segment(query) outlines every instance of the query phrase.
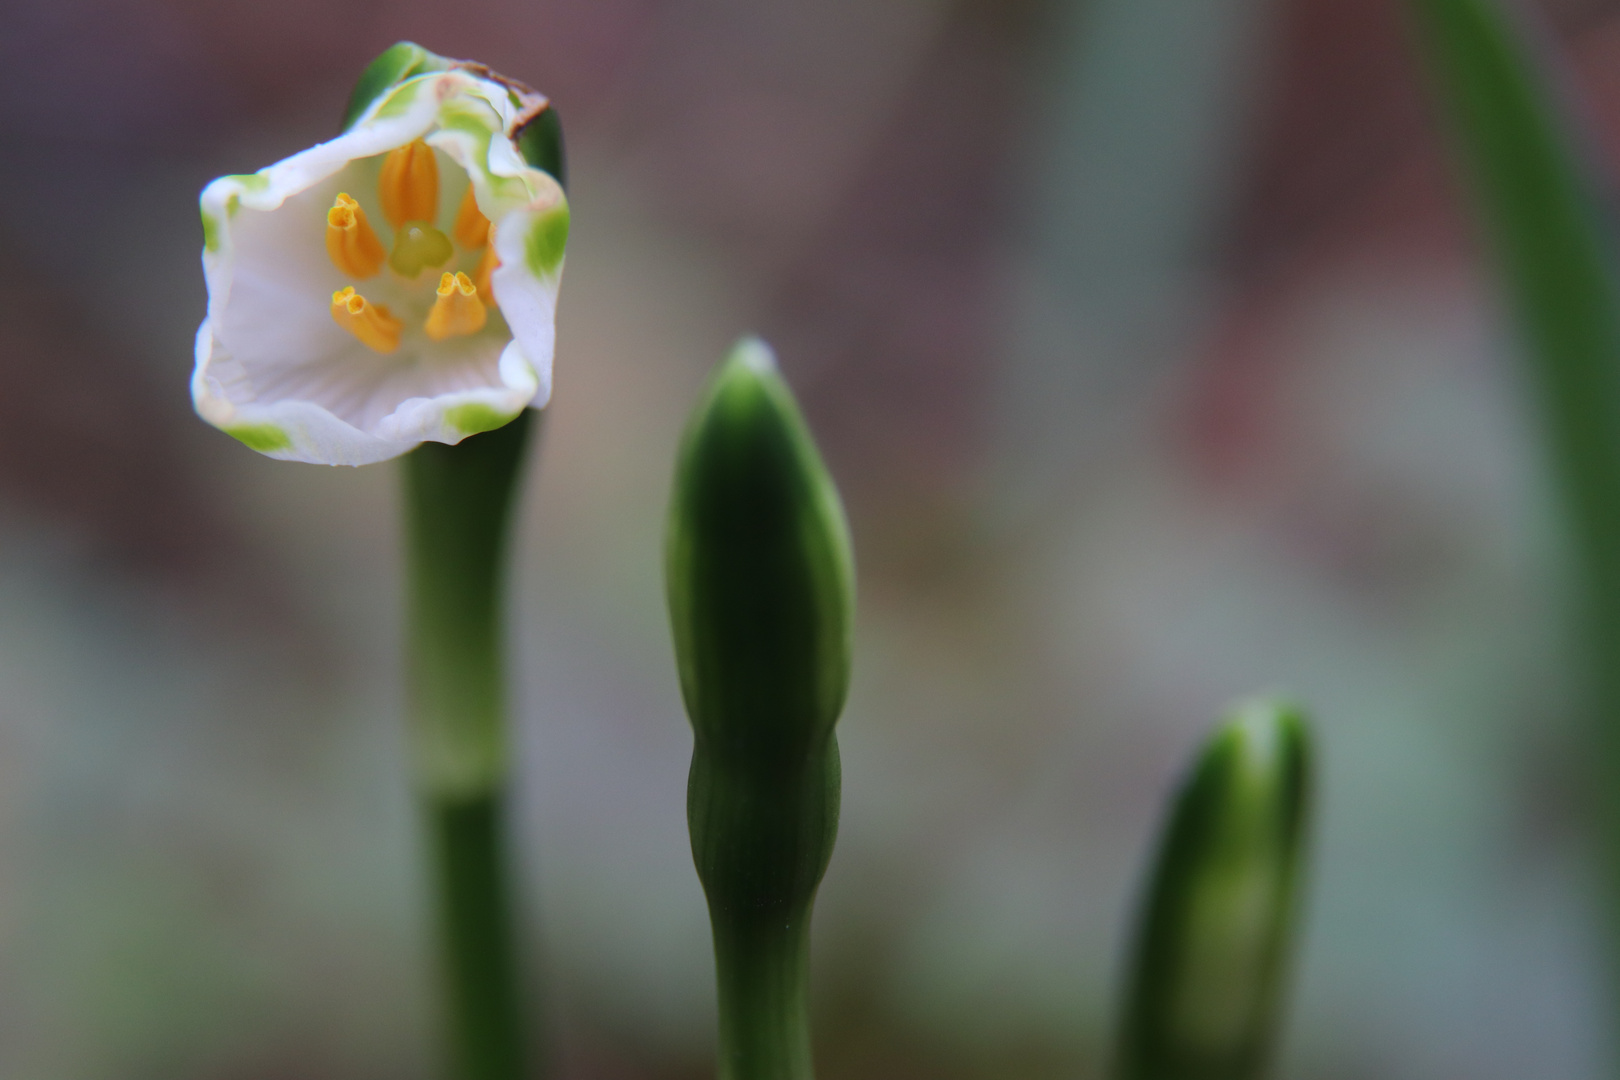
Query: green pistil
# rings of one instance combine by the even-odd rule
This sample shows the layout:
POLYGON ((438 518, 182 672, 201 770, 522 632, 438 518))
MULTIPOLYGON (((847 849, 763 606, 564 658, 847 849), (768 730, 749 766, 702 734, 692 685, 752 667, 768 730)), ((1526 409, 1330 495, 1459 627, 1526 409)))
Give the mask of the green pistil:
POLYGON ((390 266, 400 275, 410 278, 418 276, 425 269, 443 267, 455 253, 451 241, 442 231, 424 222, 407 222, 397 230, 394 248, 389 260, 390 266))

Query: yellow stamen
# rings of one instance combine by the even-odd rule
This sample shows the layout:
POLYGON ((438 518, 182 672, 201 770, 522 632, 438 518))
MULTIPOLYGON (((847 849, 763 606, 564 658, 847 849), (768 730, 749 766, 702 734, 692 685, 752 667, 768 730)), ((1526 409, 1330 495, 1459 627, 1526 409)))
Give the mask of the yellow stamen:
POLYGON ((490 304, 494 303, 491 285, 491 272, 501 264, 492 242, 485 247, 472 279, 479 295, 485 302, 490 304))
POLYGON ((363 279, 371 277, 378 273, 386 256, 386 251, 370 225, 362 208, 346 193, 339 193, 327 216, 326 247, 333 264, 347 276, 363 279))
POLYGON ((373 351, 386 354, 395 351, 400 343, 402 324, 383 306, 370 304, 350 286, 333 293, 331 310, 334 321, 373 351))
POLYGON ((383 163, 378 183, 378 192, 385 217, 396 230, 407 221, 433 222, 437 218, 439 178, 434 151, 420 139, 389 152, 383 163))
POLYGON ((457 243, 464 248, 476 249, 484 246, 487 241, 490 224, 477 207, 472 185, 469 183, 459 208, 452 232, 457 243))
POLYGON ((434 306, 428 317, 424 329, 429 338, 435 341, 442 341, 449 337, 474 333, 484 326, 487 316, 486 307, 478 300, 478 291, 471 279, 464 273, 451 274, 447 272, 441 275, 434 306))

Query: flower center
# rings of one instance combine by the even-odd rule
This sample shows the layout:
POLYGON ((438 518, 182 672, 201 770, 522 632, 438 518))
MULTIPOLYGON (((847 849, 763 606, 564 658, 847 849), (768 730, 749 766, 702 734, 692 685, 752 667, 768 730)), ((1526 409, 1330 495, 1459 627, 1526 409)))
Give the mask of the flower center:
POLYGON ((448 236, 425 221, 410 221, 397 229, 394 250, 389 259, 390 267, 403 277, 415 279, 424 269, 441 267, 453 256, 454 251, 448 236))
MULTIPOLYGON (((377 199, 393 232, 391 253, 356 200, 341 192, 327 213, 326 248, 331 261, 344 275, 361 281, 378 276, 386 262, 398 284, 425 292, 430 278, 417 283, 425 270, 443 268, 456 254, 456 245, 469 252, 482 252, 474 272, 442 272, 422 330, 434 342, 478 332, 487 322, 486 305, 491 304, 490 273, 500 264, 489 241, 492 225, 479 211, 470 182, 456 214, 449 237, 436 226, 439 196, 439 167, 433 151, 420 139, 386 154, 378 177, 377 199)), ((404 324, 383 305, 371 303, 352 284, 332 295, 332 319, 367 347, 381 354, 398 349, 404 324)))

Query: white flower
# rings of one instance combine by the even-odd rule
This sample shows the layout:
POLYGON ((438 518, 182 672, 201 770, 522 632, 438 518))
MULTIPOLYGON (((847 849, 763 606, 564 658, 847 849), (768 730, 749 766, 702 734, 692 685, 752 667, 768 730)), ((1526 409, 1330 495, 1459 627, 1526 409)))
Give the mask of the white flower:
POLYGON ((512 137, 546 102, 537 95, 520 93, 476 66, 415 76, 383 92, 345 133, 252 174, 217 178, 201 194, 209 309, 197 335, 192 391, 196 409, 205 420, 272 458, 357 466, 398 456, 424 441, 452 442, 507 423, 526 407, 549 399, 556 301, 569 223, 567 200, 555 179, 525 162, 512 137))

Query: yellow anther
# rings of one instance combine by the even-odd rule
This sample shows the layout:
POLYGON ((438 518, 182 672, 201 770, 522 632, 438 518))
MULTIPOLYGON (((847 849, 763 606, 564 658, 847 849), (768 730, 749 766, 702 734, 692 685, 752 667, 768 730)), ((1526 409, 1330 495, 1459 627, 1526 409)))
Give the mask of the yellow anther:
POLYGON ((369 303, 350 286, 333 293, 331 309, 333 320, 372 350, 381 353, 391 353, 399 347, 402 327, 400 320, 392 316, 386 307, 369 303))
POLYGON ((339 193, 327 216, 326 246, 332 263, 347 276, 363 279, 371 277, 378 273, 386 256, 386 251, 370 225, 362 208, 346 193, 339 193))
POLYGON ((459 208, 451 235, 462 248, 475 249, 483 247, 487 243, 490 224, 478 208, 470 182, 459 208))
POLYGON ((484 326, 487 316, 486 307, 478 300, 478 291, 472 280, 464 273, 451 274, 447 272, 441 275, 434 306, 427 319, 424 329, 430 340, 441 341, 450 337, 475 333, 484 326))
POLYGON ((378 193, 385 217, 395 229, 409 221, 432 222, 437 219, 439 179, 437 163, 432 149, 419 139, 412 143, 389 152, 384 160, 378 182, 378 193))
POLYGON ((478 294, 486 303, 493 304, 493 295, 491 287, 491 273, 501 264, 494 247, 492 242, 484 250, 472 278, 478 294))

